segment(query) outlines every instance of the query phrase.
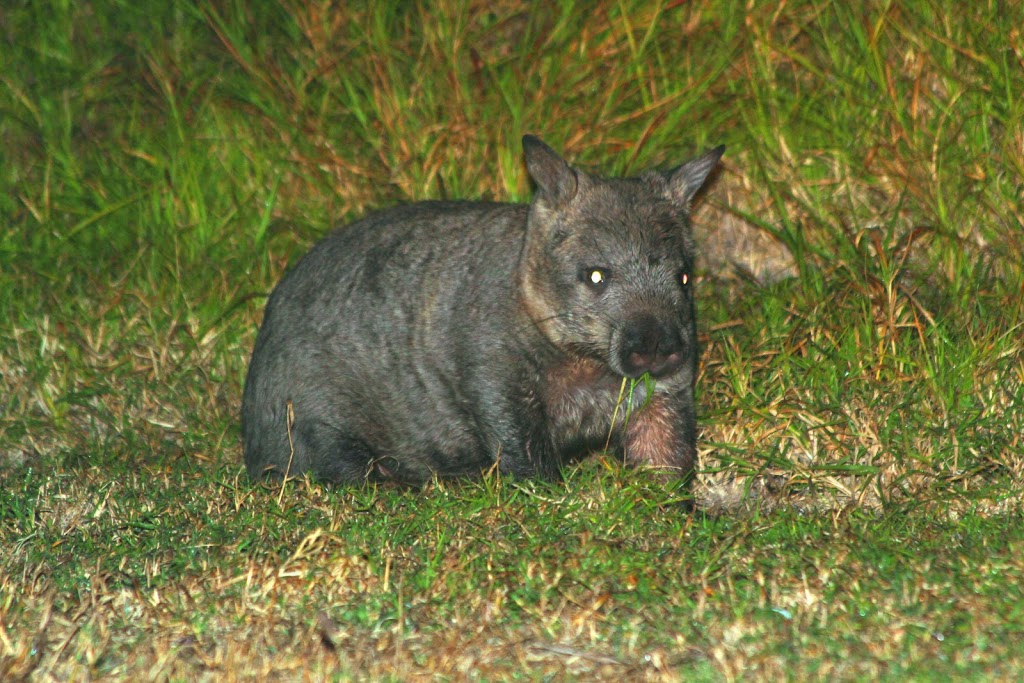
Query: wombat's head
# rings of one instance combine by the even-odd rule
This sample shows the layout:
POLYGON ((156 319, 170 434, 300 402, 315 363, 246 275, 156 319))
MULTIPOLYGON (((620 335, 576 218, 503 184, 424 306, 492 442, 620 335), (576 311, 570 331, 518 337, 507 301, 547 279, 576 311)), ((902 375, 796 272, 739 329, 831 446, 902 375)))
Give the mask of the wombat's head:
POLYGON ((532 320, 553 344, 569 352, 600 360, 618 375, 635 378, 647 373, 657 378, 686 373, 692 381, 697 357, 697 345, 692 288, 694 247, 689 224, 689 204, 725 150, 721 146, 667 173, 650 172, 638 178, 610 179, 596 178, 571 167, 537 137, 523 137, 527 168, 538 189, 530 210, 526 239, 519 269, 519 283, 522 299, 532 320))

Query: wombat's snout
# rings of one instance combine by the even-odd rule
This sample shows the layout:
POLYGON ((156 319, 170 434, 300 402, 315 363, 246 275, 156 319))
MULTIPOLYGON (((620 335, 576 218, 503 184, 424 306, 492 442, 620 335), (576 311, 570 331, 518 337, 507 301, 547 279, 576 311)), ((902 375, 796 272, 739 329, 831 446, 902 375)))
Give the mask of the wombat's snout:
POLYGON ((684 359, 684 345, 679 329, 674 325, 667 325, 652 315, 644 315, 631 319, 622 329, 617 351, 617 359, 624 376, 635 378, 647 373, 656 378, 670 376, 679 369, 684 359))

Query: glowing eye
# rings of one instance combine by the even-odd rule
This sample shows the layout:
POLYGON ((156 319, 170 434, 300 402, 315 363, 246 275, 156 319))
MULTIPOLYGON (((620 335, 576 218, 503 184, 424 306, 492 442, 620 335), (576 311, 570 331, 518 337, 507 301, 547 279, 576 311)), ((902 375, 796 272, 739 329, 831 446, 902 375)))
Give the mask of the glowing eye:
POLYGON ((689 275, 686 273, 682 273, 680 277, 681 284, 684 286, 688 285, 689 281, 689 275))
POLYGON ((596 292, 601 292, 608 284, 612 274, 606 269, 601 267, 581 267, 578 273, 579 280, 590 288, 596 292))

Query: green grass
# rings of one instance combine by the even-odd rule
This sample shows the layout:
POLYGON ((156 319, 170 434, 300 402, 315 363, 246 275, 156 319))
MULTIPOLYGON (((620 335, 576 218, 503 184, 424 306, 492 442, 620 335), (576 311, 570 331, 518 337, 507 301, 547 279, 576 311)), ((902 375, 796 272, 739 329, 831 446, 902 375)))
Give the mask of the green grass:
POLYGON ((45 679, 416 678, 450 680, 1013 679, 1024 665, 1024 507, 1024 266, 1024 11, 1014 3, 800 1, 778 7, 721 0, 602 3, 583 13, 571 4, 471 3, 168 2, 158 5, 110 2, 14 3, 0 13, 0 547, 0 679, 45 679), (678 163, 700 148, 726 143, 724 169, 696 215, 705 258, 697 290, 704 355, 700 381, 701 469, 689 501, 610 460, 591 458, 555 484, 486 479, 433 485, 426 490, 254 486, 243 476, 237 416, 244 373, 266 295, 290 263, 333 224, 392 203, 425 198, 529 198, 518 139, 533 131, 580 164, 619 174, 678 163))

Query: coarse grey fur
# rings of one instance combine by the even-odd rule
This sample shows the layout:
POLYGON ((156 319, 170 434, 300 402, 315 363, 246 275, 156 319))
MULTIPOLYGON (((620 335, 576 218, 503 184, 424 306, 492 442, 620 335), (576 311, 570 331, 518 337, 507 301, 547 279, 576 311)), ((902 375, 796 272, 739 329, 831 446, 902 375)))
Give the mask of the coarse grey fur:
POLYGON ((538 189, 531 205, 478 202, 421 202, 381 211, 327 235, 283 278, 270 297, 249 368, 241 409, 245 459, 251 477, 311 474, 325 481, 397 480, 418 485, 435 477, 476 475, 493 467, 517 476, 552 476, 566 460, 609 445, 634 465, 659 468, 685 478, 694 466, 696 428, 693 391, 698 351, 692 290, 693 244, 688 218, 690 201, 725 151, 721 146, 668 173, 649 172, 637 178, 602 179, 572 168, 537 137, 523 138, 527 167, 538 189), (623 378, 653 377, 650 396, 644 382, 621 398, 623 378))

